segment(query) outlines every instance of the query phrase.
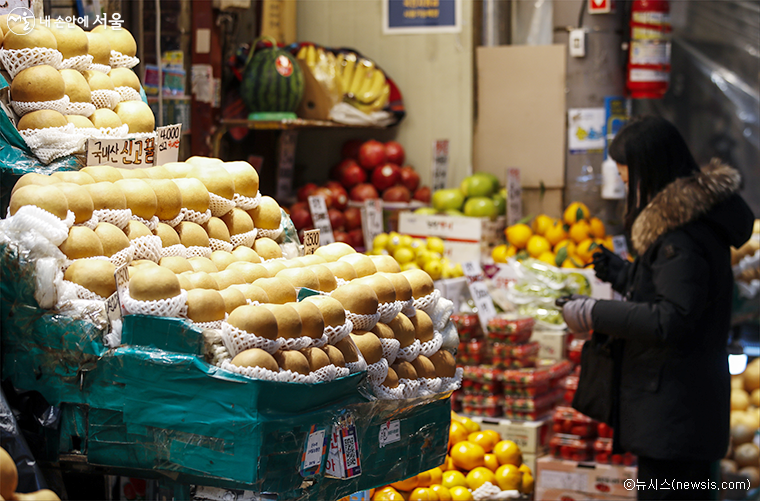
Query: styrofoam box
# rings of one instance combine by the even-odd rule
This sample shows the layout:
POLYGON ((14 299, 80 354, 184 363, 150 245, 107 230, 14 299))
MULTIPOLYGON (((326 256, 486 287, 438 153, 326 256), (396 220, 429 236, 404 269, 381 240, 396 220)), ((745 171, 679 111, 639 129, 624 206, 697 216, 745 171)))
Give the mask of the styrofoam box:
MULTIPOLYGON (((481 426, 481 429, 492 429, 500 433, 502 439, 514 441, 520 448, 523 454, 530 454, 539 455, 548 449, 548 445, 551 417, 538 421, 519 422, 506 419, 471 416, 470 418, 481 426)), ((532 471, 537 471, 532 467, 532 471)))
POLYGON ((627 489, 626 486, 635 487, 637 478, 637 468, 633 466, 603 465, 592 463, 582 463, 554 458, 546 456, 537 459, 536 494, 536 499, 635 499, 637 493, 635 488, 627 489), (557 494, 566 494, 569 497, 562 497, 557 494), (566 493, 576 493, 577 497, 566 493))
POLYGON ((540 343, 538 357, 544 359, 561 360, 567 357, 567 330, 534 328, 531 340, 540 343))

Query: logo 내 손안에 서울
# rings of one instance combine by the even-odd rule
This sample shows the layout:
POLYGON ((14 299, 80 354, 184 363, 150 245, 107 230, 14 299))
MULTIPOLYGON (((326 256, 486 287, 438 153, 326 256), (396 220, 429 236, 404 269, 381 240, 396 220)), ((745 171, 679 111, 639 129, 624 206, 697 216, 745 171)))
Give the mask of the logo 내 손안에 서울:
POLYGON ((7 21, 7 29, 17 35, 27 35, 34 29, 36 22, 33 12, 29 9, 24 7, 16 7, 8 14, 7 21))

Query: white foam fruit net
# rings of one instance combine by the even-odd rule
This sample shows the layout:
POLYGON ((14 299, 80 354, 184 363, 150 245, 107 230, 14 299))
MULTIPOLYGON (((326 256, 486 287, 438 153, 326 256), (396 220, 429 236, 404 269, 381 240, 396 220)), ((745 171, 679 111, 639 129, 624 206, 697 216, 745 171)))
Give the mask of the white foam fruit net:
POLYGON ((431 316, 434 309, 440 297, 440 292, 438 289, 434 289, 434 291, 424 297, 420 298, 414 300, 414 305, 416 309, 421 310, 431 316))
POLYGON ((74 56, 69 58, 63 59, 59 65, 59 69, 73 69, 81 72, 89 69, 92 64, 93 60, 93 56, 89 54, 84 54, 86 55, 74 56))
POLYGON ((312 341, 311 346, 318 348, 321 348, 328 344, 328 338, 327 334, 323 334, 320 338, 312 338, 312 341))
POLYGON ((192 222, 200 225, 204 224, 209 221, 212 216, 210 209, 202 213, 188 208, 181 208, 181 212, 184 221, 192 222))
POLYGON ((379 338, 382 348, 383 356, 387 361, 390 366, 394 363, 397 356, 400 345, 400 341, 394 339, 379 338))
POLYGON ((378 311, 380 315, 379 321, 383 323, 388 323, 396 317, 401 311, 404 305, 404 303, 400 301, 395 301, 388 303, 383 303, 379 304, 378 311))
POLYGON ((69 101, 65 110, 65 114, 70 115, 78 115, 88 117, 92 115, 96 109, 92 103, 79 102, 75 102, 69 101))
POLYGON ((401 378, 399 381, 399 385, 404 384, 403 398, 415 398, 418 394, 420 383, 416 379, 412 380, 412 379, 401 378))
POLYGON ((186 256, 188 259, 192 257, 204 257, 209 258, 212 252, 212 251, 209 247, 195 246, 186 247, 186 256))
POLYGON ((120 102, 131 101, 141 101, 142 99, 139 92, 134 89, 130 87, 124 86, 120 86, 115 88, 116 92, 120 95, 120 102))
POLYGON ((95 138, 116 139, 125 138, 129 131, 128 124, 122 124, 124 125, 114 128, 104 128, 104 127, 93 129, 89 129, 89 133, 91 137, 95 138))
POLYGON ((463 367, 458 367, 455 372, 455 377, 442 377, 439 392, 449 392, 457 390, 461 385, 462 380, 463 376, 463 367))
POLYGON ((269 238, 273 240, 277 240, 280 236, 283 231, 282 225, 278 228, 273 230, 271 229, 266 229, 258 228, 256 238, 269 238))
POLYGON ((374 384, 373 382, 372 387, 375 394, 379 399, 386 400, 397 400, 405 398, 404 395, 404 385, 400 382, 397 387, 393 388, 388 387, 382 384, 374 384))
POLYGON ((419 392, 420 396, 425 396, 434 394, 438 392, 440 388, 441 384, 441 379, 436 377, 437 378, 418 378, 418 381, 420 384, 419 392))
POLYGON ((162 247, 160 251, 160 257, 187 257, 187 248, 183 245, 179 244, 175 244, 167 247, 162 247))
POLYGON ((308 347, 312 346, 313 338, 306 336, 303 336, 295 338, 277 338, 281 341, 283 349, 292 350, 301 350, 308 347))
POLYGON ((440 331, 444 328, 454 310, 454 305, 453 301, 441 296, 436 304, 430 319, 433 321, 435 329, 440 331))
POLYGON ((231 241, 233 248, 239 246, 252 247, 258 234, 258 230, 254 228, 254 229, 248 232, 232 235, 231 236, 231 241))
POLYGON ((278 381, 283 382, 289 382, 309 384, 315 383, 316 379, 313 373, 306 375, 291 371, 287 371, 280 369, 278 376, 278 381))
POLYGON ((115 267, 118 268, 123 265, 130 263, 133 259, 134 254, 134 250, 131 245, 115 253, 108 258, 115 267))
POLYGON ((97 217, 99 222, 106 222, 114 225, 123 230, 128 224, 132 216, 131 209, 101 209, 93 211, 93 215, 97 217))
POLYGON ((159 220, 159 222, 166 224, 172 227, 176 227, 179 223, 183 221, 184 216, 180 210, 180 213, 174 218, 170 220, 159 220))
POLYGON ((157 217, 153 216, 149 221, 133 213, 131 219, 139 222, 147 226, 149 230, 154 231, 157 227, 159 221, 157 217))
MULTIPOLYGON (((217 320, 215 321, 201 322, 197 322, 193 321, 194 327, 204 330, 220 330, 222 326, 223 320, 217 320)), ((186 310, 180 316, 186 317, 186 310)))
POLYGON ((74 134, 74 125, 70 123, 65 126, 40 129, 30 129, 19 131, 24 139, 27 145, 39 160, 46 164, 50 163, 52 160, 84 151, 86 140, 85 136, 74 134))
POLYGON ((18 73, 29 67, 41 65, 49 65, 57 69, 59 68, 63 58, 61 52, 55 49, 36 47, 38 48, 10 49, 0 49, 0 61, 13 79, 18 73))
POLYGON ((75 291, 77 299, 91 300, 104 301, 107 299, 100 296, 86 288, 76 283, 65 280, 63 280, 64 284, 68 287, 75 291))
POLYGON ((519 490, 506 490, 502 491, 498 486, 494 485, 490 482, 485 482, 483 485, 472 491, 473 500, 478 501, 494 500, 496 501, 510 499, 516 499, 521 498, 521 494, 519 490))
POLYGON ((88 69, 94 71, 98 71, 106 74, 110 73, 111 69, 111 66, 102 64, 96 63, 93 62, 89 67, 88 69))
POLYGON ((122 53, 118 51, 112 50, 110 58, 110 66, 113 68, 121 67, 128 68, 132 68, 136 66, 140 62, 139 58, 133 56, 129 56, 122 53))
POLYGON ((379 313, 368 315, 356 314, 347 310, 346 311, 346 315, 348 319, 352 322, 355 330, 371 330, 377 323, 379 321, 380 315, 379 313))
POLYGON ((99 223, 97 216, 93 215, 87 220, 81 223, 77 224, 74 225, 78 226, 83 226, 93 230, 96 228, 99 223))
POLYGON ((434 335, 432 339, 423 343, 420 343, 420 354, 429 357, 440 349, 443 341, 442 335, 438 331, 434 331, 434 335))
POLYGON ((156 262, 160 261, 162 245, 160 237, 153 235, 149 236, 144 236, 138 237, 132 240, 133 254, 133 259, 137 260, 144 259, 150 260, 156 262))
POLYGON ((413 343, 407 347, 399 348, 397 355, 397 359, 400 359, 409 362, 413 361, 420 354, 421 345, 418 339, 415 339, 413 343))
POLYGON ((282 339, 280 338, 273 340, 268 339, 235 327, 225 321, 221 325, 222 338, 222 342, 229 352, 231 357, 235 356, 239 353, 248 349, 257 348, 261 349, 271 354, 275 353, 282 345, 282 339))
POLYGON ((137 300, 131 297, 128 287, 122 297, 122 303, 127 313, 133 314, 168 317, 179 317, 183 309, 186 305, 187 297, 187 292, 184 290, 177 296, 170 298, 157 300, 145 301, 137 300))
POLYGON ((261 196, 259 191, 255 197, 250 197, 244 196, 238 193, 234 193, 233 201, 237 207, 243 210, 249 210, 254 209, 259 206, 261 196))
POLYGON ((234 201, 222 197, 214 193, 209 192, 210 200, 210 206, 209 206, 212 216, 217 217, 222 217, 236 207, 234 201))
POLYGON ((412 298, 403 303, 403 306, 401 311, 404 315, 408 317, 412 317, 416 315, 416 309, 414 305, 414 299, 412 298))
POLYGON ((381 358, 378 362, 371 364, 367 364, 367 369, 370 381, 376 384, 380 384, 385 380, 388 374, 388 370, 389 366, 387 360, 381 358))
POLYGON ((20 207, 14 215, 7 217, 4 222, 6 231, 10 232, 25 233, 31 231, 35 231, 50 241, 53 245, 58 246, 65 241, 68 236, 68 227, 66 223, 55 215, 41 208, 31 205, 20 207))
POLYGON ((62 114, 65 114, 69 103, 69 97, 64 94, 64 97, 56 100, 27 102, 21 101, 11 101, 11 105, 18 116, 22 116, 33 111, 44 110, 49 110, 56 111, 62 114))
POLYGON ((325 335, 327 335, 329 344, 334 345, 338 342, 345 338, 353 329, 353 322, 347 318, 344 324, 340 326, 326 326, 324 330, 325 335))
POLYGON ((314 376, 315 382, 328 382, 333 380, 336 378, 338 366, 337 368, 335 365, 330 364, 310 373, 314 376))
POLYGON ((348 368, 350 374, 361 372, 367 370, 367 365, 365 360, 360 356, 357 362, 346 362, 346 368, 348 368))
POLYGON ((222 369, 254 379, 262 379, 265 381, 280 381, 280 373, 278 372, 271 371, 262 367, 239 367, 228 360, 224 360, 221 365, 222 369))
POLYGON ((209 246, 212 251, 220 251, 218 250, 229 252, 233 251, 233 245, 229 242, 219 239, 213 238, 209 238, 209 246))
POLYGON ((104 89, 100 89, 91 91, 91 97, 92 103, 97 109, 105 108, 113 110, 120 101, 121 99, 119 93, 114 90, 104 89))

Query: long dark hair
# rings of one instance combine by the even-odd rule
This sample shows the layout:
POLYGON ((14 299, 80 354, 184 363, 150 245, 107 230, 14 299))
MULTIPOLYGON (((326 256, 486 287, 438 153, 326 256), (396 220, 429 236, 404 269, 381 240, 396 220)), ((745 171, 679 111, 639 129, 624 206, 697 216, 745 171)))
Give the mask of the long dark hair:
POLYGON ((633 119, 618 132, 608 149, 609 156, 617 163, 628 166, 628 192, 626 202, 625 228, 629 231, 638 215, 657 193, 677 178, 689 176, 700 169, 682 136, 672 124, 663 118, 655 116, 641 116, 633 119))

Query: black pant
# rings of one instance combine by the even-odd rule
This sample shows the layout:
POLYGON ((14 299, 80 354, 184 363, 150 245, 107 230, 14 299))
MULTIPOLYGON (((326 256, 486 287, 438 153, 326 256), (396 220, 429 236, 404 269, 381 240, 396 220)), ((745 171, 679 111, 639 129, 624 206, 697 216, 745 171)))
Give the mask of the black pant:
POLYGON ((664 460, 642 457, 638 457, 637 500, 710 500, 718 498, 718 489, 720 485, 718 462, 701 461, 664 460))

